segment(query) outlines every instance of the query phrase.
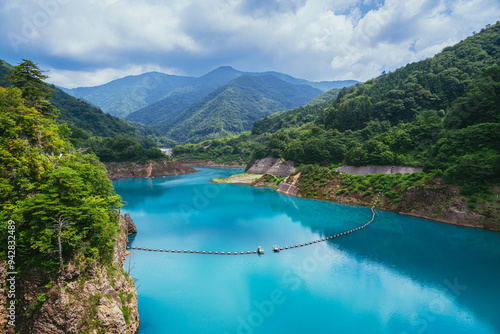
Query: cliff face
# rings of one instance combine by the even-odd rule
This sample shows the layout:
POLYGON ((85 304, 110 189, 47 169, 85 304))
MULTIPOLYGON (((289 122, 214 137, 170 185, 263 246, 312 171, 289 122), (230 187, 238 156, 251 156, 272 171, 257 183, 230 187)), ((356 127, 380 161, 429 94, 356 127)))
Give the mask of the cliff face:
MULTIPOLYGON (((15 331, 10 327, 6 333, 76 334, 81 333, 136 333, 139 326, 139 320, 137 300, 137 292, 132 279, 123 269, 125 259, 127 235, 125 220, 120 218, 121 230, 115 244, 114 258, 111 266, 104 266, 99 263, 92 263, 92 259, 74 259, 65 269, 64 277, 52 278, 38 269, 29 270, 22 278, 18 278, 18 288, 16 297, 18 300, 15 331)), ((0 299, 0 312, 5 313, 4 301, 0 299)))
POLYGON ((104 163, 108 171, 108 175, 111 180, 115 180, 120 178, 139 177, 151 177, 175 175, 185 174, 197 172, 197 170, 183 165, 175 161, 151 161, 147 163, 133 162, 126 162, 120 163, 116 162, 104 163))
POLYGON ((127 235, 131 235, 137 233, 137 228, 135 224, 131 218, 129 213, 124 214, 124 218, 125 222, 124 223, 126 227, 127 235))

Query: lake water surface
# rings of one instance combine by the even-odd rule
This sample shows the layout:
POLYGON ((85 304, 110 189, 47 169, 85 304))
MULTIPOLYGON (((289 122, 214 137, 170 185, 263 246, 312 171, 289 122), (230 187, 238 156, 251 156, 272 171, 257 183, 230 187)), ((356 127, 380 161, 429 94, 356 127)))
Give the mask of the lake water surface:
POLYGON ((458 227, 377 210, 374 222, 365 229, 325 242, 278 253, 272 253, 272 245, 288 246, 316 240, 363 225, 371 219, 371 210, 366 208, 298 198, 276 193, 270 189, 210 183, 211 178, 234 174, 242 170, 199 168, 200 173, 169 177, 120 179, 114 182, 115 188, 127 204, 122 210, 131 214, 139 231, 130 246, 173 250, 234 252, 255 251, 260 244, 266 252, 262 255, 217 255, 157 253, 134 250, 125 263, 125 269, 138 279, 140 334, 274 333, 500 333, 500 233, 458 227))

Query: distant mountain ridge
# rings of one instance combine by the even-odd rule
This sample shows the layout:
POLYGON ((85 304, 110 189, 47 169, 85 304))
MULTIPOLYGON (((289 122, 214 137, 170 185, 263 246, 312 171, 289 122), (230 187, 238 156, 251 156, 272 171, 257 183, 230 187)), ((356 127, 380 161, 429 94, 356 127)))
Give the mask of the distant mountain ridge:
POLYGON ((131 113, 148 105, 162 98, 171 91, 178 87, 186 84, 194 78, 189 77, 177 76, 156 72, 150 72, 135 76, 129 76, 109 82, 109 83, 93 87, 82 87, 71 89, 62 88, 63 91, 75 97, 84 99, 94 105, 99 107, 105 112, 118 117, 124 118, 131 113))
POLYGON ((10 69, 12 69, 12 65, 9 64, 3 60, 0 59, 0 87, 6 87, 10 86, 10 83, 5 76, 9 74, 10 73, 10 69))
POLYGON ((191 80, 188 84, 179 87, 171 91, 162 99, 131 114, 126 119, 147 125, 154 126, 157 122, 176 115, 193 103, 201 99, 214 90, 230 82, 240 76, 240 72, 228 66, 224 66, 210 72, 201 77, 191 80))
POLYGON ((165 133, 171 138, 180 142, 190 141, 197 142, 207 139, 224 137, 250 130, 255 121, 278 111, 294 108, 308 103, 312 97, 316 96, 322 92, 312 86, 292 84, 284 81, 272 75, 253 76, 249 75, 242 75, 227 84, 213 91, 203 98, 194 103, 172 118, 164 117, 155 124, 150 125, 161 133, 165 133))
POLYGON ((286 74, 272 71, 264 72, 245 72, 239 71, 229 66, 222 66, 200 77, 175 76, 157 72, 150 72, 139 75, 120 78, 99 86, 89 87, 81 87, 69 89, 65 88, 60 88, 72 96, 86 100, 92 104, 99 107, 105 112, 117 117, 126 118, 146 124, 155 121, 157 117, 151 115, 151 110, 173 109, 178 110, 186 107, 190 104, 203 97, 213 90, 222 86, 242 75, 263 76, 272 75, 284 81, 292 84, 305 85, 318 89, 323 93, 333 88, 340 88, 358 83, 354 80, 314 82, 302 79, 298 79, 286 74), (134 116, 127 116, 134 112, 145 108, 142 112, 134 116), (168 98, 166 102, 155 104, 163 99, 168 98))
POLYGON ((129 115, 126 119, 147 125, 157 130, 162 134, 180 142, 197 142, 207 139, 219 138, 240 133, 249 130, 254 121, 280 110, 293 109, 307 104, 313 99, 322 94, 324 89, 352 83, 355 81, 312 83, 302 79, 297 79, 285 74, 274 72, 251 73, 238 71, 229 66, 223 66, 201 77, 191 80, 187 85, 179 87, 171 91, 162 99, 129 115))
MULTIPOLYGON (((75 147, 89 147, 91 143, 94 143, 106 137, 113 138, 129 139, 146 148, 157 145, 153 137, 157 132, 141 124, 130 122, 103 112, 100 108, 90 104, 83 100, 74 97, 68 94, 58 87, 52 86, 53 91, 50 103, 57 108, 57 116, 56 121, 61 124, 65 124, 69 128, 68 137, 75 147)), ((6 78, 13 66, 0 59, 0 86, 6 88, 13 84, 6 78)))

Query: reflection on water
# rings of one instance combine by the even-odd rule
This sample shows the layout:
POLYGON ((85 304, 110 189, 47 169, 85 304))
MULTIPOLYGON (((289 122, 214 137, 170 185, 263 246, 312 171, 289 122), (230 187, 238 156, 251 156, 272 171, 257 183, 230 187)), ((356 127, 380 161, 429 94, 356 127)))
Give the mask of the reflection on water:
POLYGON ((500 233, 456 227, 377 210, 376 220, 368 228, 324 243, 274 254, 270 251, 273 244, 290 245, 309 241, 341 232, 366 223, 371 217, 370 209, 291 197, 269 189, 209 183, 210 178, 231 175, 234 170, 200 168, 201 173, 153 179, 123 179, 115 182, 116 189, 128 204, 123 210, 129 211, 136 222, 139 232, 133 241, 134 246, 174 249, 232 251, 254 251, 259 244, 267 251, 263 256, 219 256, 153 253, 136 251, 128 258, 134 268, 132 274, 139 279, 140 333, 292 333, 307 332, 368 333, 496 333, 500 331, 499 289, 500 265, 500 233))

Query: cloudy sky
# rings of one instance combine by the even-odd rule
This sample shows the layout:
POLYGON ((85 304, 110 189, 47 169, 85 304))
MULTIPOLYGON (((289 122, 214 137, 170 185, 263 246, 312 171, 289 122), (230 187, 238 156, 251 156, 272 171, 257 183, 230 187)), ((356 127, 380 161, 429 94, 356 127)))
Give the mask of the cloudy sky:
POLYGON ((353 79, 363 81, 406 64, 433 56, 446 46, 454 44, 500 19, 500 0, 163 0, 0 0, 0 58, 15 65, 25 58, 35 61, 41 68, 49 70, 50 82, 66 87, 89 86, 98 85, 123 76, 153 71, 179 75, 200 76, 222 65, 230 65, 242 71, 277 71, 313 81, 353 79))

